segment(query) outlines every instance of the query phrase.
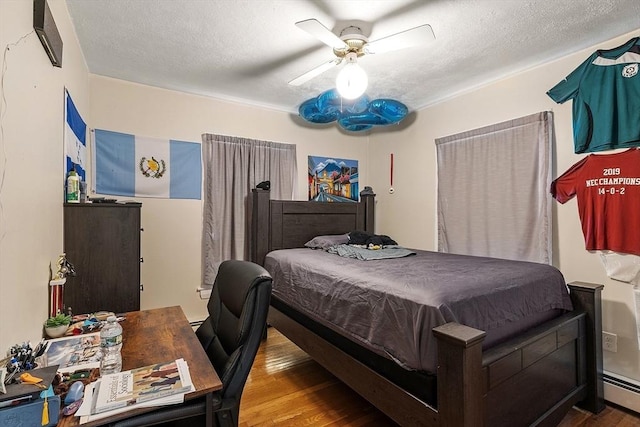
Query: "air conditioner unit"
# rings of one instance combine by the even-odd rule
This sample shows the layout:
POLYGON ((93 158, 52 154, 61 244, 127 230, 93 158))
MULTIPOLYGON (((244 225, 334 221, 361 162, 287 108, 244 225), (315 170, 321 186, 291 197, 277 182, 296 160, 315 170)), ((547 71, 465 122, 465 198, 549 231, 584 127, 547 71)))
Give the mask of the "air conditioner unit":
POLYGON ((63 43, 46 0, 34 0, 33 7, 33 26, 53 66, 60 67, 62 66, 63 43))

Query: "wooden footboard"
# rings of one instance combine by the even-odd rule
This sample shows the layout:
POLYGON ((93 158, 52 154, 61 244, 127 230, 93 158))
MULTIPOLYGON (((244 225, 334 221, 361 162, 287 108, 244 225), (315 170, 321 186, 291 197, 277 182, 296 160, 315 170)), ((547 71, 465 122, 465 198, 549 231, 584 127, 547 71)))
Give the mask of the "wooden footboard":
POLYGON ((500 426, 557 425, 571 407, 576 404, 595 413, 603 409, 601 331, 599 314, 601 285, 574 282, 570 287, 575 310, 488 351, 482 352, 484 332, 454 323, 446 324, 434 329, 438 342, 438 385, 437 408, 429 406, 275 308, 271 308, 269 322, 324 367, 399 424, 405 426, 500 426))
POLYGON ((569 285, 574 311, 545 323, 510 341, 483 353, 483 375, 485 390, 486 426, 510 426, 515 418, 523 425, 557 425, 571 407, 576 404, 594 413, 600 412, 604 407, 602 373, 602 359, 600 314, 602 285, 577 282, 569 285))

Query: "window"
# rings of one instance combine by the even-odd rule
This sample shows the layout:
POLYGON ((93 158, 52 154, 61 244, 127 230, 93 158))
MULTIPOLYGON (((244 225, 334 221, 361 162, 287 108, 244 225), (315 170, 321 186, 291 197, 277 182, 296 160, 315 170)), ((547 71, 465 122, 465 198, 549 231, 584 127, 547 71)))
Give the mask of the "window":
POLYGON ((251 191, 259 183, 268 179, 271 183, 271 198, 280 199, 292 199, 297 172, 296 145, 211 134, 203 134, 204 201, 203 216, 202 254, 203 286, 212 286, 221 262, 228 259, 249 259, 248 234, 251 228, 251 212, 248 207, 251 191))
POLYGON ((542 112, 533 115, 442 138, 436 139, 438 175, 438 250, 444 252, 539 262, 551 263, 551 197, 548 191, 551 180, 550 160, 553 117, 551 112, 542 112))

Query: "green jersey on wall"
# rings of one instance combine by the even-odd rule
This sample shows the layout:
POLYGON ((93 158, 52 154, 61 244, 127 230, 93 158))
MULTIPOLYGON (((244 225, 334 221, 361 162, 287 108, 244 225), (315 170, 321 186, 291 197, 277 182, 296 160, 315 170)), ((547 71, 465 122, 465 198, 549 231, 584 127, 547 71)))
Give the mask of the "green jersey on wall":
POLYGON ((582 153, 629 147, 640 146, 640 37, 635 37, 619 47, 608 50, 597 50, 567 77, 546 93, 556 102, 561 103, 573 98, 573 126, 575 153, 582 153))

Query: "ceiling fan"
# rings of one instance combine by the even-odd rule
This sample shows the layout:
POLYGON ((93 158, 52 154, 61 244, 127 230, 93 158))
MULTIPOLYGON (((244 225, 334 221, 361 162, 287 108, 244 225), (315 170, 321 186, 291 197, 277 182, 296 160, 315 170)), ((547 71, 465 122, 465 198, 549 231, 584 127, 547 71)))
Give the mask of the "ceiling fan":
POLYGON ((355 64, 358 57, 371 54, 376 54, 403 49, 425 43, 436 39, 430 25, 426 24, 411 28, 374 41, 369 41, 358 26, 349 26, 342 30, 339 37, 314 18, 295 23, 297 27, 315 37, 332 48, 336 57, 318 66, 290 81, 289 85, 299 86, 346 60, 347 64, 355 64))

